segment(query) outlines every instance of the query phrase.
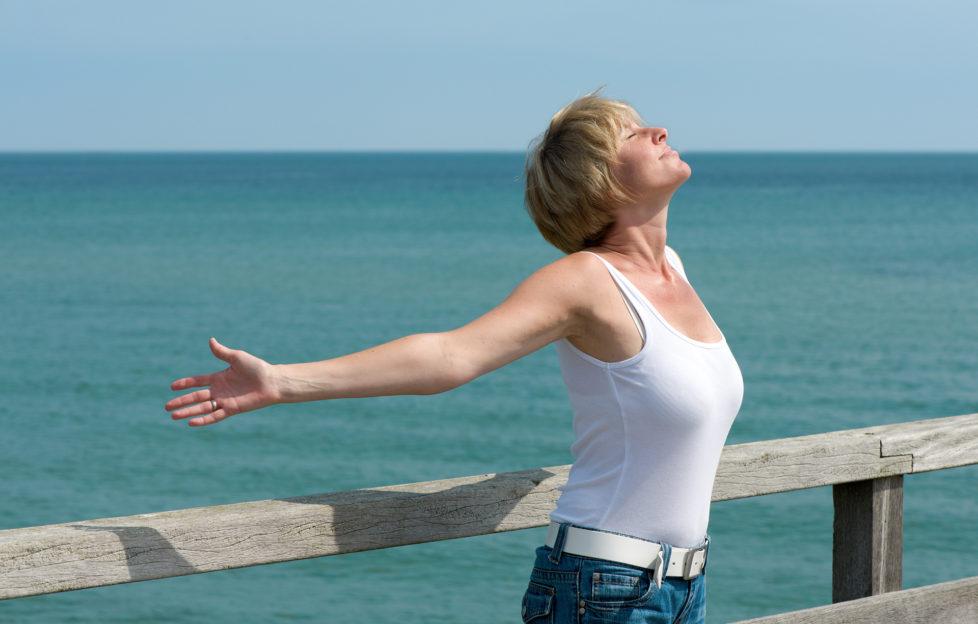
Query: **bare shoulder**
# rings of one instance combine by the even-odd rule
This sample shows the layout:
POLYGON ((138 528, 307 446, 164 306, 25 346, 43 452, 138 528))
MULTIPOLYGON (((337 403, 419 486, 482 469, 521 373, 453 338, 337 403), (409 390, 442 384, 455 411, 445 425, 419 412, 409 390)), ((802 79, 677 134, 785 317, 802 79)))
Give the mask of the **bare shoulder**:
POLYGON ((596 282, 602 283, 607 282, 607 270, 599 258, 594 254, 582 252, 578 252, 563 257, 543 267, 530 276, 525 283, 537 284, 541 286, 563 294, 570 298, 578 298, 585 300, 589 290, 593 288, 596 282))
POLYGON ((596 303, 615 295, 616 288, 601 260, 593 254, 578 252, 561 258, 537 270, 523 281, 513 292, 507 300, 511 302, 529 303, 554 315, 571 319, 576 323, 593 317, 596 303))
POLYGON ((589 276, 601 275, 606 272, 603 262, 597 254, 589 252, 582 251, 567 255, 543 268, 551 268, 556 272, 561 272, 566 273, 568 277, 575 274, 589 276))
POLYGON ((537 349, 556 340, 580 334, 594 316, 594 302, 596 292, 608 285, 614 287, 599 259, 588 254, 572 254, 542 267, 523 280, 502 303, 469 324, 450 333, 465 337, 477 352, 488 342, 502 347, 489 359, 494 367, 537 349), (598 281, 598 271, 604 272, 606 285, 598 281))

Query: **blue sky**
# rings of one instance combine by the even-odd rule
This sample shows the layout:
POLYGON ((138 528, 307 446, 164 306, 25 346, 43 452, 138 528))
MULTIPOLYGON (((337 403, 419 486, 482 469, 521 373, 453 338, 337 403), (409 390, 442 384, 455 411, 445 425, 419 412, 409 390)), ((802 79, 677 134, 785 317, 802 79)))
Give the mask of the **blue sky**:
POLYGON ((649 122, 669 128, 672 142, 680 150, 761 150, 978 151, 978 4, 975 0, 879 1, 794 0, 552 1, 274 1, 226 0, 108 1, 0 0, 0 150, 523 150, 562 104, 603 84, 608 95, 630 101, 649 122))

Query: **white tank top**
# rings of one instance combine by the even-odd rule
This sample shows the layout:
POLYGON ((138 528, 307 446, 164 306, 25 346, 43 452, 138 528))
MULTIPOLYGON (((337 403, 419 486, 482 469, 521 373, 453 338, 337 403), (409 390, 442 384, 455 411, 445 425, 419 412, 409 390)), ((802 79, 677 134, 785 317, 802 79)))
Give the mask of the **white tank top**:
MULTIPOLYGON (((743 390, 742 374, 724 338, 712 344, 690 339, 668 324, 649 302, 619 271, 600 257, 646 332, 640 353, 620 362, 603 362, 580 351, 565 339, 556 343, 563 376, 574 413, 573 465, 551 520, 613 532, 683 547, 699 546, 706 536, 713 482, 726 436, 742 402, 743 390)), ((669 264, 686 280, 677 256, 667 247, 669 264)))

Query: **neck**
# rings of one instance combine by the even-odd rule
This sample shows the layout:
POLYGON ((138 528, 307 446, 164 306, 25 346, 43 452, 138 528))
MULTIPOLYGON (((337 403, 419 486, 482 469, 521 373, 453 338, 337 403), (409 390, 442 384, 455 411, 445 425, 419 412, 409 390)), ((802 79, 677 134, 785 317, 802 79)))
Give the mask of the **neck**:
POLYGON ((599 246, 620 255, 624 256, 637 265, 653 271, 660 270, 665 262, 665 250, 667 234, 667 220, 670 195, 660 201, 622 207, 616 214, 616 221, 599 246))

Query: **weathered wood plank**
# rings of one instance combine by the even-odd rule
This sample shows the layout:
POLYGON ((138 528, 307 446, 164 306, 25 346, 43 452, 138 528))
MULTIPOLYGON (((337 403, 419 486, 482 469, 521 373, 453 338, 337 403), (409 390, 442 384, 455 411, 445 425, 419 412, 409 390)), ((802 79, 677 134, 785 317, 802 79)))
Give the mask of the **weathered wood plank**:
POLYGON ((906 590, 892 592, 855 600, 803 610, 740 621, 735 624, 931 624, 938 622, 945 624, 973 624, 978 621, 978 577, 963 579, 906 590))
POLYGON ((833 485, 834 512, 833 545, 833 602, 841 602, 902 589, 902 543, 903 475, 878 479, 833 485))
POLYGON ((831 433, 727 446, 724 450, 714 485, 712 500, 718 501, 742 498, 904 474, 912 469, 912 459, 909 455, 903 456, 881 457, 879 437, 873 433, 840 431, 831 433))
POLYGON ((502 474, 478 476, 287 499, 261 501, 0 531, 0 599, 26 596, 190 574, 505 531, 543 525, 558 496, 557 487, 567 481, 566 466, 502 474))
MULTIPOLYGON (((568 465, 512 473, 476 476, 280 500, 263 501, 0 531, 0 599, 159 578, 543 526, 559 495, 557 488, 567 480, 568 465)), ((930 428, 927 421, 730 446, 724 449, 712 498, 717 501, 903 474, 921 465, 934 470, 943 461, 978 464, 978 450, 969 435, 978 424, 978 414, 936 421, 930 428), (895 451, 881 454, 884 437, 894 443, 895 451)))
POLYGON ((882 442, 882 455, 887 456, 913 455, 913 473, 963 466, 978 463, 978 413, 969 415, 919 421, 881 427, 878 431, 882 442))
POLYGON ((726 500, 870 479, 978 464, 978 413, 972 414, 847 430, 790 438, 727 446, 724 450, 713 492, 713 501, 726 500))

